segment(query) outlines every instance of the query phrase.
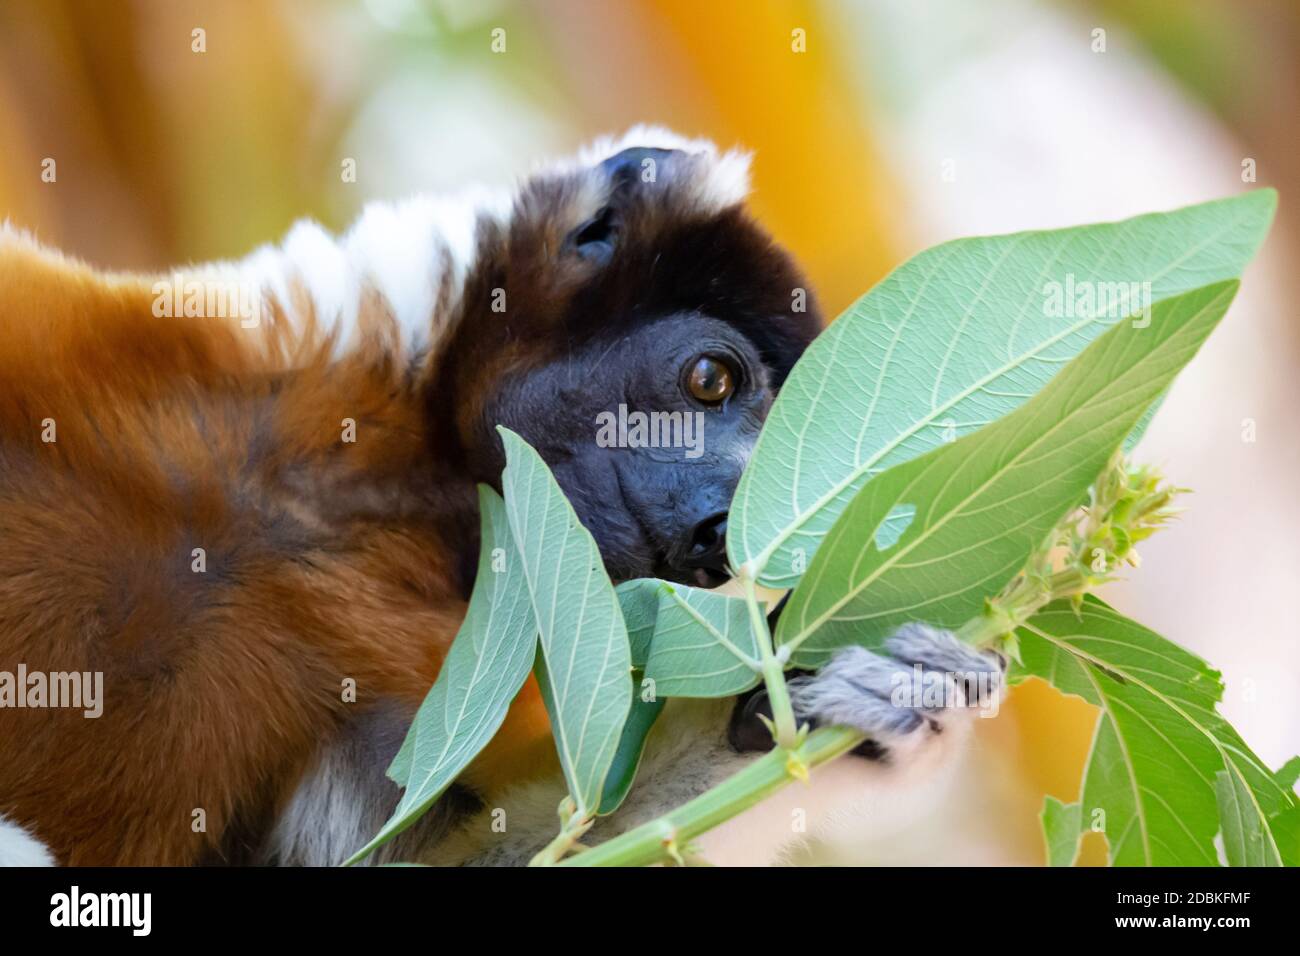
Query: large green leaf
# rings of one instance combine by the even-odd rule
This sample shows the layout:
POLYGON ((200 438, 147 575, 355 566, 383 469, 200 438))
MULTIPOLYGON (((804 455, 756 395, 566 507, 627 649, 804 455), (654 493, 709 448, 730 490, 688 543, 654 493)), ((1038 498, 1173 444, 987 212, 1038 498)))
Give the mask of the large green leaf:
POLYGON ((652 641, 645 676, 654 683, 656 696, 668 697, 717 698, 741 693, 758 684, 760 651, 751 624, 749 607, 745 600, 706 590, 662 582, 657 624, 652 641))
POLYGON ((433 686, 419 710, 387 774, 405 790, 394 813, 377 834, 353 859, 358 859, 404 830, 423 814, 469 762, 483 749, 503 722, 509 707, 525 680, 534 660, 537 630, 522 567, 509 528, 504 502, 490 488, 479 486, 479 497, 482 545, 474 588, 465 618, 433 686))
POLYGON ((778 623, 777 643, 792 646, 796 665, 817 665, 838 647, 856 643, 874 646, 901 624, 915 620, 955 628, 979 613, 985 600, 1011 579, 1067 512, 1078 506, 1090 485, 1148 407, 1192 357, 1226 311, 1239 283, 1231 280, 1158 302, 1146 327, 1121 322, 1091 344, 1028 403, 977 432, 897 466, 872 480, 841 514, 789 601, 778 623), (910 515, 908 525, 896 542, 880 539, 889 518, 910 515))
MULTIPOLYGON (((1018 633, 1022 670, 1100 707, 1099 721, 1081 789, 1075 835, 1099 820, 1114 865, 1213 865, 1218 861, 1213 838, 1222 830, 1229 863, 1297 865, 1300 856, 1295 827, 1297 799, 1253 753, 1215 709, 1223 693, 1220 678, 1206 663, 1090 596, 1077 614, 1066 602, 1055 603, 1033 617, 1018 633)), ((1055 858, 1063 857, 1063 837, 1059 829, 1049 835, 1055 858)))
POLYGON ((613 587, 605 571, 595 541, 582 524, 542 459, 522 438, 504 427, 499 428, 508 461, 502 477, 508 518, 528 586, 541 643, 542 661, 538 671, 563 771, 580 819, 596 813, 632 702, 631 662, 627 631, 613 587))
POLYGON ((922 252, 890 274, 826 329, 796 365, 773 407, 731 505, 727 543, 733 568, 750 561, 763 569, 757 580, 772 587, 792 587, 841 513, 871 476, 1004 416, 1036 393, 1058 369, 1121 318, 1099 299, 1090 306, 1075 295, 1067 315, 1049 314, 1047 288, 1103 291, 1108 283, 1148 283, 1152 302, 1240 275, 1267 232, 1277 201, 1272 189, 1110 224, 953 241, 922 252))

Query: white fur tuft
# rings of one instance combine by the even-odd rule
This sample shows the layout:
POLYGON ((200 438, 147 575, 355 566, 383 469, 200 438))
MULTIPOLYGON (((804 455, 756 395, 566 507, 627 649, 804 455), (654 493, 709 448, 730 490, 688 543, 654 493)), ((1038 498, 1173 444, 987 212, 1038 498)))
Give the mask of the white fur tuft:
POLYGON ((54 866, 55 862, 47 847, 27 830, 0 816, 0 867, 45 867, 54 866))
POLYGON ((216 263, 190 272, 188 279, 206 275, 228 276, 235 271, 283 306, 289 321, 301 328, 304 318, 297 314, 292 292, 295 285, 307 293, 320 331, 336 333, 336 356, 358 346, 358 315, 363 294, 371 289, 383 299, 396 322, 405 356, 412 359, 432 346, 457 304, 462 287, 474 265, 478 224, 486 218, 504 223, 509 217, 510 194, 477 188, 447 196, 418 196, 399 202, 377 201, 368 204, 349 231, 337 239, 312 220, 298 221, 278 246, 263 246, 237 263, 216 263))

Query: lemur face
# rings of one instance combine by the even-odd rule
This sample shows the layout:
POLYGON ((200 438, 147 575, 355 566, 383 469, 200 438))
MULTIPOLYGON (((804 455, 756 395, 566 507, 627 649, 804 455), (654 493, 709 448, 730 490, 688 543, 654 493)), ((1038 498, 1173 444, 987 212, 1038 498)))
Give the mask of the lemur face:
POLYGON ((726 580, 724 538, 728 505, 773 396, 770 374, 750 340, 723 321, 695 314, 660 317, 624 334, 601 336, 577 346, 569 356, 513 377, 493 405, 493 418, 524 435, 549 463, 583 523, 595 536, 610 572, 617 580, 652 575, 708 587, 726 580))
POLYGON ((807 284, 788 257, 745 213, 721 176, 717 155, 635 147, 571 173, 536 177, 521 188, 508 223, 481 227, 479 260, 435 378, 456 382, 447 407, 463 409, 457 434, 477 479, 498 486, 503 459, 495 425, 504 424, 523 436, 548 462, 616 580, 650 575, 710 587, 726 579, 724 539, 727 507, 775 392, 821 324, 807 284))

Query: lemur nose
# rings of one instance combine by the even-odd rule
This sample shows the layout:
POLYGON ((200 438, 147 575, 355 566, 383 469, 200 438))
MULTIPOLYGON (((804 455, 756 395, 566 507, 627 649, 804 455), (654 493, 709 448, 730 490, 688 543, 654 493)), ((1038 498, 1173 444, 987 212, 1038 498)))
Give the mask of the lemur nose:
POLYGON ((727 521, 727 512, 719 512, 698 523, 690 532, 689 546, 685 563, 691 567, 700 568, 721 573, 725 572, 726 562, 725 538, 727 521))

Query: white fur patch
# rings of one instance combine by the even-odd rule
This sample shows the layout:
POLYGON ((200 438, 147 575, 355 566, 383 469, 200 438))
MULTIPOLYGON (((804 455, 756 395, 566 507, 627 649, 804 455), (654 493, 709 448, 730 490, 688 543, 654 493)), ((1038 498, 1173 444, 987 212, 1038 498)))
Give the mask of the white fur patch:
POLYGON ((55 862, 47 847, 25 829, 0 816, 0 867, 45 867, 54 866, 55 862))
POLYGON ((510 194, 474 188, 452 196, 419 196, 400 202, 375 201, 367 205, 353 227, 341 237, 334 237, 313 220, 298 221, 279 245, 261 247, 237 263, 215 263, 189 271, 187 278, 203 275, 226 276, 236 272, 282 306, 288 320, 295 328, 305 328, 306 317, 299 314, 291 292, 296 285, 307 294, 320 331, 335 334, 335 355, 344 354, 358 344, 358 317, 363 295, 370 290, 381 296, 397 325, 404 355, 411 358, 430 348, 457 305, 461 290, 475 262, 477 226, 485 218, 504 223, 509 217, 510 194), (439 295, 445 288, 450 295, 440 302, 439 295))
POLYGON ((504 223, 509 215, 510 197, 505 193, 473 188, 452 196, 418 196, 396 204, 377 202, 367 205, 358 221, 342 240, 343 251, 353 275, 372 286, 390 305, 409 355, 424 351, 439 338, 475 262, 478 223, 485 218, 504 223), (451 291, 451 301, 438 302, 439 289, 445 284, 451 291))
MULTIPOLYGON (((279 302, 292 326, 306 326, 291 293, 296 286, 307 293, 320 331, 336 333, 336 356, 358 345, 358 312, 363 297, 370 289, 382 296, 399 328, 403 352, 410 359, 436 344, 459 301, 464 284, 474 267, 478 224, 485 219, 505 226, 511 219, 514 192, 474 187, 449 195, 422 195, 398 202, 376 201, 367 205, 353 227, 341 237, 334 237, 310 219, 296 223, 280 244, 263 246, 238 262, 215 263, 186 270, 185 279, 207 276, 227 280, 236 275, 279 302)), ((741 203, 749 192, 749 153, 735 150, 721 152, 707 140, 685 138, 660 127, 637 126, 618 137, 603 137, 567 159, 542 163, 537 172, 570 174, 592 169, 628 147, 679 149, 694 157, 687 178, 691 199, 702 211, 717 211, 741 203)), ((603 183, 593 178, 588 192, 575 205, 575 213, 594 212, 605 200, 603 183)))

